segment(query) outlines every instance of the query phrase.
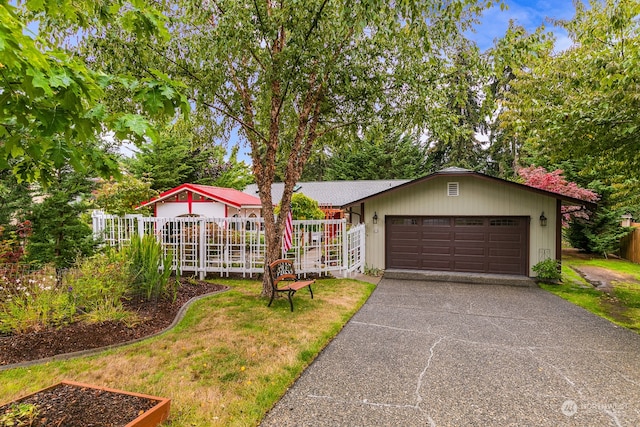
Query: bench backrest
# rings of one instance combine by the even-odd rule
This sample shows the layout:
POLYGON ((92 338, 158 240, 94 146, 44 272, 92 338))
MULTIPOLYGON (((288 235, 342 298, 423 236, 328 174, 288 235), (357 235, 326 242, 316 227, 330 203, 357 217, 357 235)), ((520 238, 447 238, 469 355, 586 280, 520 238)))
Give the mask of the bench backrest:
POLYGON ((278 283, 283 280, 296 280, 296 277, 292 261, 285 259, 279 259, 269 264, 269 270, 271 275, 273 287, 277 289, 278 283))

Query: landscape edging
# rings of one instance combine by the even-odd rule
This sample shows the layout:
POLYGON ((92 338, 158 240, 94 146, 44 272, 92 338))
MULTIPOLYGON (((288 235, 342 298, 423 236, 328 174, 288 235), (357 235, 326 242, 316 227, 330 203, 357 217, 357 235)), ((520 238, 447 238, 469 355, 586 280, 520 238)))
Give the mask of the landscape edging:
POLYGON ((226 292, 231 289, 229 286, 224 286, 224 289, 194 297, 189 300, 182 306, 171 324, 162 330, 153 334, 116 344, 68 353, 56 355, 45 358, 5 365, 0 365, 0 372, 15 368, 32 366, 60 360, 66 360, 78 357, 93 355, 104 351, 136 343, 155 337, 172 329, 183 319, 189 307, 194 303, 204 298, 226 292))

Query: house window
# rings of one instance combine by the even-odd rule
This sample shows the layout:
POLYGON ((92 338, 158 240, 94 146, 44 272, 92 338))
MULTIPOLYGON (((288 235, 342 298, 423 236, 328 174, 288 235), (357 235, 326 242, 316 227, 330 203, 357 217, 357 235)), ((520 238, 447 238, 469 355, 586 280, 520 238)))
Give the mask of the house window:
POLYGON ((459 196, 459 183, 457 182, 448 182, 447 185, 447 195, 450 196, 459 196))

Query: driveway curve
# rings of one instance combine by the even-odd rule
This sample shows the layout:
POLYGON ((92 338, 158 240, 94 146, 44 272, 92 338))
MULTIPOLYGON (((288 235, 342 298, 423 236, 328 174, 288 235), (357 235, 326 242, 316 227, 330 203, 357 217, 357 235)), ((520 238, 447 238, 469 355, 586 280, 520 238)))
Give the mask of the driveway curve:
POLYGON ((262 426, 619 426, 640 426, 640 335, 615 325, 536 287, 518 287, 387 279, 383 278, 369 300, 302 375, 262 422, 262 426))

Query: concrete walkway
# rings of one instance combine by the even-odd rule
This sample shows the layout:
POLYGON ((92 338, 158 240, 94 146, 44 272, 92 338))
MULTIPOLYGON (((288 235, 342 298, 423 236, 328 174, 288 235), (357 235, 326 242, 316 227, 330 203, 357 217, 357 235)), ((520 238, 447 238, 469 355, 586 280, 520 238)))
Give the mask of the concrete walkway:
POLYGON ((640 426, 640 335, 619 327, 536 287, 517 287, 389 279, 385 277, 367 302, 264 419, 262 426, 609 426, 640 426))

